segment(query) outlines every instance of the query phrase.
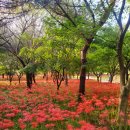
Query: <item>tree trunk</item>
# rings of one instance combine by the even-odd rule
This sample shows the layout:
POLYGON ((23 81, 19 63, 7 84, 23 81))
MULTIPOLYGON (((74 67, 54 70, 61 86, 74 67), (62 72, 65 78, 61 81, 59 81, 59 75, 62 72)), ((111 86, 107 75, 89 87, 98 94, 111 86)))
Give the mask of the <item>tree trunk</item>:
POLYGON ((9 79, 9 75, 7 73, 7 81, 9 79))
POLYGON ((9 78, 10 84, 11 85, 13 77, 13 75, 11 74, 9 74, 9 78))
POLYGON ((36 83, 35 74, 34 72, 32 75, 33 82, 36 83))
POLYGON ((88 74, 88 80, 90 76, 90 75, 89 71, 88 74))
POLYGON ((129 75, 128 72, 128 68, 125 69, 125 74, 126 82, 128 82, 129 75))
POLYGON ((59 91, 60 86, 61 85, 57 84, 57 91, 59 91))
POLYGON ((48 72, 46 75, 46 81, 48 81, 48 72))
POLYGON ((2 78, 4 79, 4 74, 2 74, 2 78))
POLYGON ((127 113, 128 101, 129 89, 128 89, 130 85, 129 81, 130 82, 129 80, 128 85, 126 85, 126 79, 124 63, 122 51, 123 41, 125 34, 123 33, 121 33, 119 43, 118 41, 117 48, 118 58, 120 70, 120 88, 121 86, 120 91, 120 96, 119 101, 118 114, 119 128, 120 130, 124 130, 124 126, 125 128, 127 124, 127 113), (123 113, 123 117, 122 115, 121 113, 123 113))
POLYGON ((80 77, 79 92, 78 101, 81 101, 81 95, 84 95, 85 93, 85 87, 86 73, 86 61, 87 63, 86 55, 91 43, 93 39, 94 38, 90 39, 86 39, 86 43, 81 52, 81 64, 80 73, 80 77))
POLYGON ((100 75, 100 76, 99 79, 100 77, 100 82, 102 82, 102 75, 100 75))
POLYGON ((19 83, 20 85, 21 79, 23 75, 22 73, 18 73, 17 75, 19 83))
POLYGON ((97 76, 97 80, 99 83, 100 79, 99 81, 100 77, 101 76, 97 76))
POLYGON ((129 80, 127 85, 123 86, 121 90, 120 98, 119 107, 119 115, 118 119, 120 124, 120 130, 123 130, 127 125, 127 120, 128 116, 127 111, 128 106, 128 102, 130 87, 130 80, 129 80))
POLYGON ((66 72, 65 77, 65 86, 68 86, 68 77, 66 72))
POLYGON ((109 78, 109 82, 112 83, 113 81, 113 79, 114 75, 112 74, 110 74, 109 78))
POLYGON ((28 88, 31 89, 32 85, 32 74, 30 73, 26 73, 26 79, 28 88))
POLYGON ((79 75, 77 72, 77 80, 79 75))

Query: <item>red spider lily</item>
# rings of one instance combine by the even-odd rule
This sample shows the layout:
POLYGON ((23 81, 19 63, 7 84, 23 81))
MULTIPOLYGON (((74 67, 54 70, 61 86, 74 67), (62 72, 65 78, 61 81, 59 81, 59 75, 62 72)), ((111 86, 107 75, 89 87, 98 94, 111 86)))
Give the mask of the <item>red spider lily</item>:
POLYGON ((20 125, 19 123, 19 127, 22 129, 20 130, 24 130, 26 128, 26 124, 22 123, 20 125))
MULTIPOLYGON (((119 85, 117 84, 101 83, 94 82, 90 79, 87 83, 86 95, 82 96, 82 102, 80 103, 77 102, 78 86, 79 80, 70 80, 69 82, 69 86, 67 87, 66 88, 63 84, 58 94, 56 93, 56 89, 52 83, 52 82, 47 83, 49 84, 39 85, 34 85, 31 90, 26 90, 26 86, 23 84, 19 86, 3 87, 0 88, 0 129, 5 129, 3 128, 10 129, 14 129, 13 128, 16 123, 17 123, 22 130, 27 129, 35 128, 36 129, 43 125, 48 129, 54 129, 54 128, 58 129, 57 126, 57 121, 59 123, 60 122, 64 124, 68 130, 107 130, 107 127, 102 127, 99 125, 105 125, 105 120, 107 117, 107 112, 103 110, 108 110, 108 117, 111 110, 111 107, 114 112, 115 112, 115 107, 117 107, 118 103, 119 89, 119 85), (70 124, 66 125, 70 119, 73 122, 80 120, 79 123, 81 126, 77 126, 77 127, 70 124), (90 123, 89 118, 93 119, 96 118, 96 121, 98 117, 100 117, 98 123, 93 121, 94 123, 92 124, 88 123, 89 121, 90 123), (6 125, 9 121, 6 122, 7 118, 11 120, 12 122, 12 127, 10 122, 10 126, 6 125), (82 116, 83 116, 85 112, 86 120, 87 121, 84 121, 82 116), (15 124, 13 122, 13 120, 17 120, 15 124), (8 90, 8 93, 4 90, 8 90), (97 126, 93 125, 95 123, 97 126)), ((112 121, 115 115, 113 116, 114 115, 110 116, 110 123, 113 124, 112 121)))
POLYGON ((46 124, 45 126, 46 128, 50 128, 55 126, 56 125, 52 123, 50 124, 46 124))
POLYGON ((31 122, 31 124, 32 128, 36 128, 38 126, 38 122, 31 122))
POLYGON ((102 120, 103 119, 107 118, 109 114, 108 110, 106 110, 102 112, 99 116, 102 120))
POLYGON ((69 124, 67 126, 67 130, 74 130, 73 126, 69 124))
POLYGON ((96 130, 96 127, 91 124, 86 122, 87 121, 81 120, 83 121, 79 121, 80 126, 81 125, 80 129, 83 130, 96 130))
POLYGON ((14 117, 15 115, 15 113, 9 113, 4 116, 11 118, 9 117, 14 117))

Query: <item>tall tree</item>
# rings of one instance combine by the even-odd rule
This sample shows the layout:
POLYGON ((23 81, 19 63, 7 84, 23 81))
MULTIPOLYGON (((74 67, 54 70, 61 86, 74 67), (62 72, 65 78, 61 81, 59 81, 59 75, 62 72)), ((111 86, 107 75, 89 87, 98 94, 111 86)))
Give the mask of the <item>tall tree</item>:
POLYGON ((119 119, 120 129, 122 130, 125 128, 123 127, 127 125, 127 111, 128 103, 128 99, 130 88, 130 80, 128 81, 126 81, 125 74, 125 66, 123 54, 123 46, 126 33, 127 32, 130 25, 130 13, 128 10, 128 14, 123 13, 125 12, 126 2, 127 2, 126 0, 122 0, 121 7, 118 13, 115 13, 117 12, 113 10, 113 14, 114 14, 116 20, 119 27, 119 38, 117 42, 117 49, 118 59, 120 71, 120 92, 119 109, 119 119), (127 20, 125 25, 123 25, 123 19, 124 15, 127 15, 128 16, 128 20, 127 20), (123 113, 124 115, 123 117, 120 113, 123 113))
MULTIPOLYGON (((37 49, 38 44, 33 45, 33 38, 40 36, 42 33, 41 29, 39 29, 43 27, 42 26, 38 24, 40 20, 39 17, 38 13, 34 11, 34 12, 27 15, 22 16, 24 17, 20 17, 15 21, 13 21, 13 23, 8 24, 5 26, 1 28, 1 32, 0 36, 1 44, 0 42, 1 48, 6 48, 4 49, 13 55, 18 59, 24 69, 30 62, 32 62, 33 61, 29 58, 22 57, 19 53, 21 49, 21 48, 26 47, 31 48, 33 46, 34 48, 36 47, 37 49), (38 27, 39 25, 39 28, 35 28, 38 27)), ((31 87, 31 77, 32 77, 30 73, 26 72, 27 85, 30 89, 31 87)))
POLYGON ((99 30, 106 22, 115 4, 115 1, 117 0, 113 0, 109 1, 109 5, 107 6, 105 2, 101 0, 96 2, 94 0, 88 2, 87 0, 81 1, 75 0, 77 1, 69 0, 55 0, 49 1, 43 0, 45 1, 38 0, 36 2, 47 10, 50 15, 51 16, 61 25, 68 29, 75 29, 79 37, 79 34, 84 40, 84 45, 82 46, 81 53, 81 60, 80 79, 79 92, 79 96, 80 98, 80 94, 85 94, 85 88, 86 70, 86 56, 89 48, 95 36, 99 30), (68 24, 65 24, 65 18, 68 22, 68 24))

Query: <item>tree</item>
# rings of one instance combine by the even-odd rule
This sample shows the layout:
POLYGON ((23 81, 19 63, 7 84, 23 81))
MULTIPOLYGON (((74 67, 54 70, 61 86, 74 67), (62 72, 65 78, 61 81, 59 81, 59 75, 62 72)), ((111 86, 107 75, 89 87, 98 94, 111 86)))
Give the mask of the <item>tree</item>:
POLYGON ((78 38, 72 35, 74 34, 68 30, 67 30, 62 27, 61 28, 57 27, 55 22, 51 18, 51 23, 53 23, 53 26, 46 27, 45 34, 43 38, 43 42, 42 46, 39 47, 40 52, 37 51, 37 55, 39 52, 39 56, 43 57, 42 58, 41 60, 45 59, 44 60, 45 63, 44 68, 47 67, 47 70, 51 72, 54 80, 57 85, 57 89, 58 91, 63 80, 64 81, 67 86, 68 77, 67 76, 70 71, 72 72, 72 67, 74 71, 75 63, 74 65, 72 58, 73 60, 76 56, 77 51, 75 51, 78 46, 79 45, 75 43, 78 43, 79 38, 78 38))
POLYGON ((1 60, 0 64, 0 68, 1 74, 6 74, 7 76, 8 81, 9 79, 10 85, 11 85, 13 78, 13 77, 15 73, 17 68, 16 67, 17 62, 14 56, 9 54, 10 53, 4 52, 1 53, 0 62, 1 60), (5 59, 7 60, 4 60, 5 59))
POLYGON ((113 13, 114 15, 116 20, 119 27, 119 38, 117 42, 117 49, 118 59, 120 71, 120 88, 121 86, 120 92, 119 109, 119 115, 118 120, 119 118, 120 129, 122 130, 125 128, 123 127, 127 125, 127 111, 128 103, 128 99, 130 88, 130 79, 127 83, 125 76, 125 67, 123 55, 123 46, 126 33, 127 32, 130 25, 130 14, 128 11, 128 20, 127 20, 125 25, 123 25, 123 15, 125 8, 126 4, 126 0, 122 0, 121 9, 120 7, 119 13, 116 13, 113 9, 113 13), (124 114, 123 118, 120 113, 124 113, 124 114))
MULTIPOLYGON (((37 21, 41 22, 40 21, 38 13, 40 11, 36 12, 34 10, 34 12, 28 15, 26 15, 18 19, 16 20, 18 21, 13 21, 15 22, 7 25, 8 26, 2 27, 1 32, 2 32, 0 36, 1 44, 1 48, 3 48, 8 52, 10 53, 18 59, 24 69, 26 66, 30 66, 31 63, 29 62, 32 62, 32 59, 29 57, 26 58, 25 55, 23 58, 21 54, 20 56, 19 54, 21 50, 21 48, 29 48, 33 47, 36 48, 38 47, 40 43, 33 45, 34 44, 33 41, 34 41, 33 38, 35 38, 41 35, 42 34, 41 27, 42 29, 42 25, 36 24, 37 21), (35 28, 38 26, 40 26, 39 28, 35 28), (13 25, 13 29, 12 27, 13 25), (17 27, 17 31, 16 29, 17 27)), ((29 79, 32 79, 32 74, 30 74, 27 70, 26 72, 27 85, 30 89, 31 87, 31 83, 29 79)), ((29 51, 28 49, 25 50, 29 51)))
POLYGON ((123 49, 124 66, 125 66, 125 74, 126 82, 128 82, 129 76, 128 72, 130 68, 130 50, 129 45, 130 47, 130 41, 129 43, 130 39, 130 32, 128 32, 128 34, 127 32, 124 40, 123 49))
POLYGON ((93 1, 89 2, 87 0, 81 1, 63 1, 54 0, 50 1, 45 1, 41 2, 40 0, 38 1, 37 1, 40 5, 45 7, 45 8, 54 19, 61 25, 68 29, 75 29, 79 37, 79 34, 84 40, 84 45, 82 46, 81 53, 81 60, 80 79, 79 92, 79 96, 80 98, 80 94, 85 94, 85 88, 86 70, 86 56, 89 48, 95 36, 99 30, 105 23, 108 18, 110 13, 112 9, 115 4, 115 0, 110 1, 109 5, 107 7, 105 3, 106 2, 100 1, 102 2, 97 2, 93 1), (67 21, 68 24, 64 24, 65 19, 67 19, 68 23, 67 21))
POLYGON ((96 38, 95 39, 94 44, 95 42, 98 46, 102 47, 100 48, 105 50, 104 51, 102 55, 103 55, 103 60, 102 58, 103 64, 107 65, 105 67, 106 74, 107 72, 109 75, 109 82, 112 82, 113 81, 113 77, 118 73, 119 69, 119 67, 117 59, 116 47, 116 43, 118 38, 118 28, 114 25, 108 25, 110 24, 107 25, 100 30, 96 38))
MULTIPOLYGON (((75 30, 77 36, 79 37, 79 34, 83 40, 84 38, 84 45, 82 46, 81 53, 81 60, 80 79, 79 92, 79 96, 80 98, 80 94, 85 94, 85 89, 86 69, 86 56, 89 48, 95 36, 100 29, 106 22, 113 7, 114 7, 115 3, 116 0, 110 0, 108 4, 108 5, 103 1, 102 0, 99 2, 98 0, 97 2, 93 1, 89 1, 89 2, 86 0, 83 1, 63 0, 62 1, 56 0, 49 1, 45 0, 38 0, 34 2, 32 2, 32 0, 28 1, 25 1, 21 3, 27 2, 31 2, 33 4, 37 4, 43 7, 44 7, 51 17, 54 18, 57 22, 57 24, 59 24, 65 27, 66 28, 71 30, 71 29, 75 30)), ((20 4, 20 1, 15 2, 13 1, 12 0, 11 7, 13 4, 18 5, 20 4)))

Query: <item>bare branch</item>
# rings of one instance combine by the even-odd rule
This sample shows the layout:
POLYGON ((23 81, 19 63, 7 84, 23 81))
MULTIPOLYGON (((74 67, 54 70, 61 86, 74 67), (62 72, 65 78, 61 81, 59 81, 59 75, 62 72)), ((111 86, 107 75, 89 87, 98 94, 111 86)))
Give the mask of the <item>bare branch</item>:
POLYGON ((56 16, 55 18, 48 9, 46 9, 48 13, 49 13, 51 17, 55 19, 59 24, 68 29, 68 27, 66 26, 57 19, 56 20, 56 16))
POLYGON ((104 13, 100 19, 99 23, 99 27, 103 26, 107 19, 108 19, 109 15, 111 12, 115 4, 116 0, 113 0, 108 6, 104 13))
POLYGON ((56 2, 59 7, 63 12, 66 18, 76 27, 77 25, 76 24, 66 12, 59 3, 60 2, 56 2))
POLYGON ((90 13, 93 20, 93 24, 94 24, 93 26, 95 27, 95 20, 95 16, 91 8, 90 7, 89 2, 88 4, 87 0, 84 0, 84 1, 86 5, 86 7, 90 13))
POLYGON ((123 0, 122 3, 122 4, 119 15, 118 20, 119 22, 118 23, 122 31, 123 31, 122 22, 122 16, 124 9, 126 1, 127 0, 123 0))

